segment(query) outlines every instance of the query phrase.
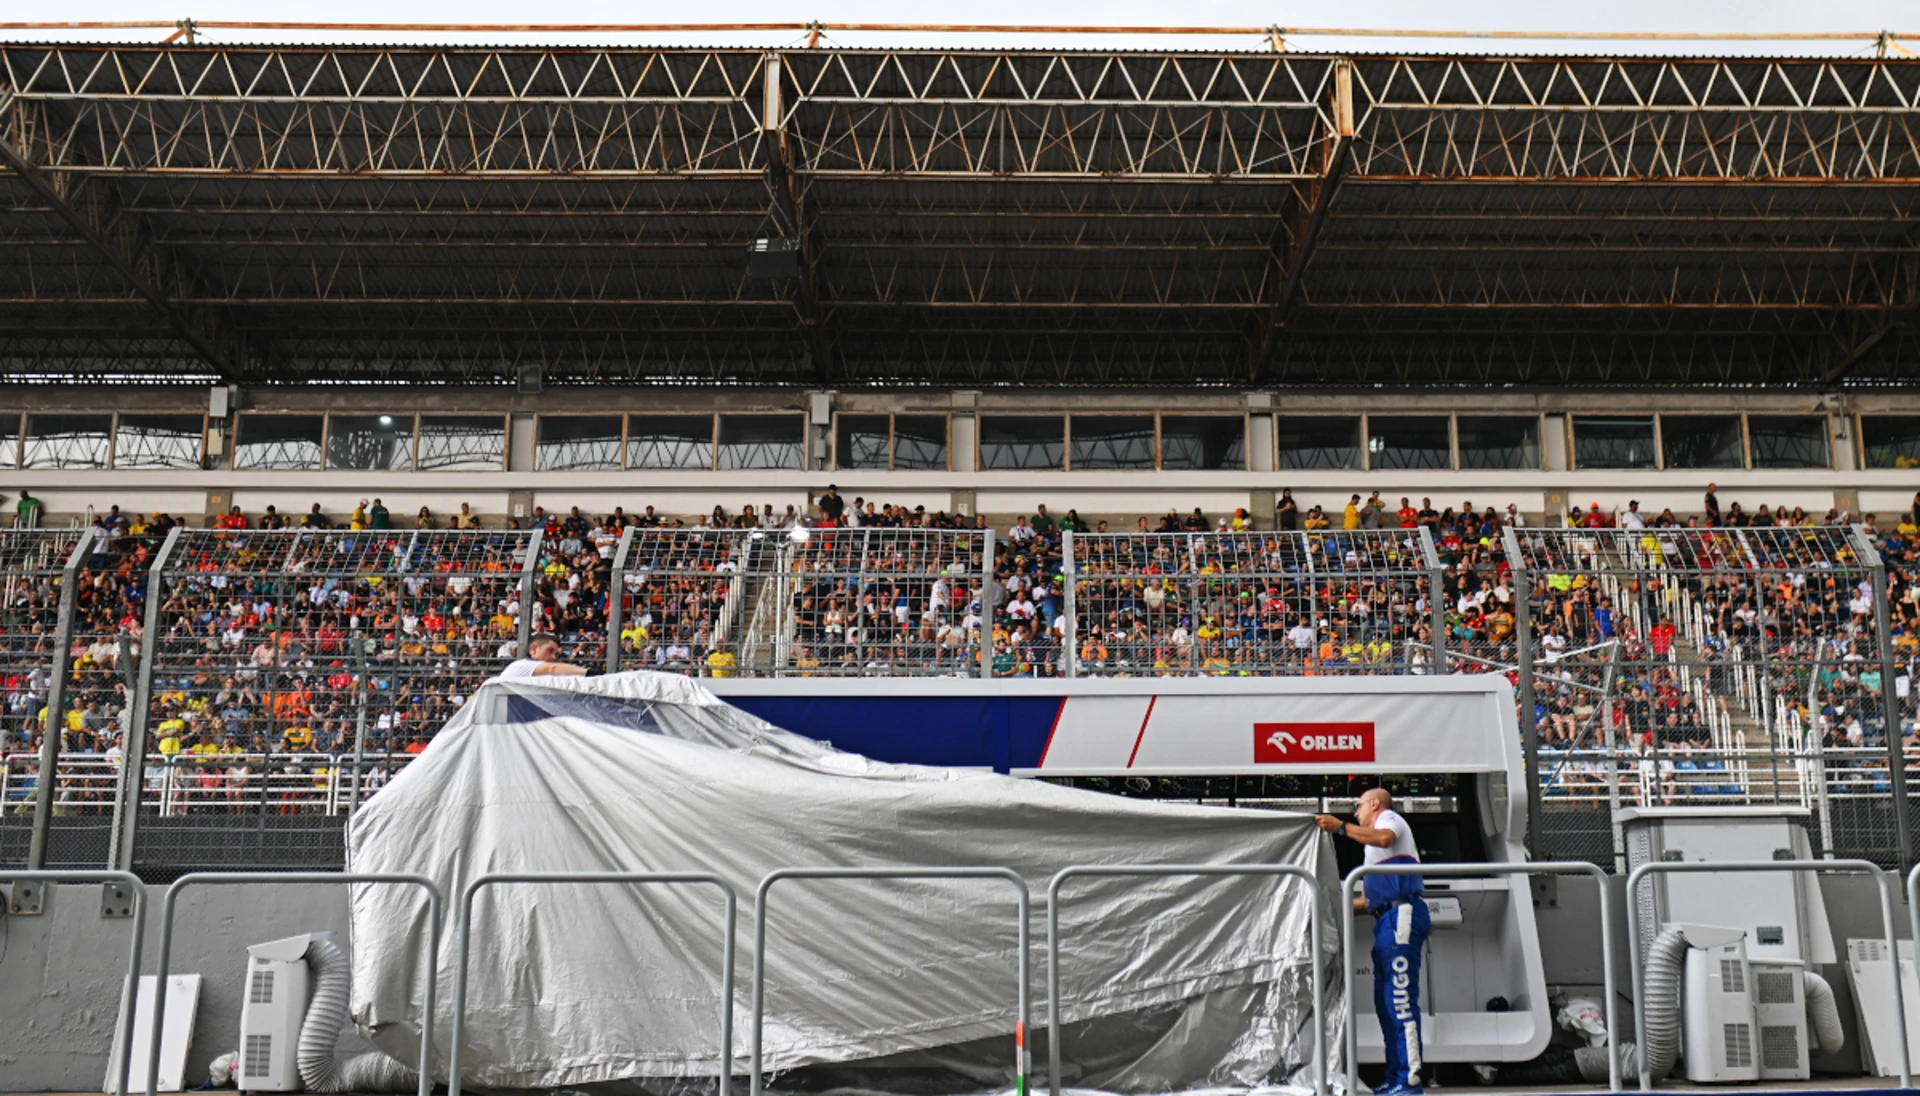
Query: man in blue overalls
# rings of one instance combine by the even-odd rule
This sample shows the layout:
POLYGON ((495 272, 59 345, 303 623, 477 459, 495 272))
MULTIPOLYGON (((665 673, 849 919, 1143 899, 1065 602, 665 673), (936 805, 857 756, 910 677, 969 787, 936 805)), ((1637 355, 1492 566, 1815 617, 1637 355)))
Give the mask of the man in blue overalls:
MULTIPOLYGON (((1363 878, 1363 894, 1355 899, 1355 909, 1375 915, 1373 958, 1374 1003, 1383 1033, 1386 1070, 1384 1083, 1375 1096, 1405 1096, 1423 1093, 1419 996, 1419 979, 1423 948, 1430 931, 1430 912, 1422 899, 1423 877, 1416 875, 1376 875, 1363 878)), ((1409 825, 1392 807, 1391 794, 1377 787, 1362 794, 1355 811, 1356 823, 1345 823, 1331 816, 1317 816, 1322 830, 1342 834, 1365 845, 1365 862, 1370 865, 1420 862, 1409 825)))

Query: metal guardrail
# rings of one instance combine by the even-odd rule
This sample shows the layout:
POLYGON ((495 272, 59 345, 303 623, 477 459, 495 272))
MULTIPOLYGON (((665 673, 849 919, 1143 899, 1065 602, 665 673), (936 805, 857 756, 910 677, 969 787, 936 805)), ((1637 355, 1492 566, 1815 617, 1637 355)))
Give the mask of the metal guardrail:
MULTIPOLYGON (((1326 1040, 1323 1009, 1323 922, 1318 879, 1311 871, 1296 865, 1072 865, 1057 872, 1049 882, 1047 960, 1049 1059, 1049 1096, 1061 1096, 1061 1041, 1059 955, 1059 915, 1061 890, 1069 879, 1083 877, 1266 876, 1297 879, 1307 884, 1314 898, 1311 904, 1311 968, 1312 998, 1310 1014, 1314 1030, 1314 1054, 1313 1083, 1316 1096, 1326 1095, 1327 1069, 1326 1040)), ((1348 1092, 1358 1091, 1350 1086, 1348 1092)))
MULTIPOLYGON (((1591 862, 1558 862, 1463 864, 1387 864, 1363 865, 1348 874, 1341 884, 1343 980, 1347 996, 1346 1049, 1346 1093, 1358 1093, 1357 1062, 1357 1007, 1353 990, 1354 970, 1354 911, 1352 904, 1356 885, 1368 876, 1386 875, 1449 878, 1470 878, 1490 875, 1583 874, 1596 879, 1601 909, 1604 1001, 1601 1006, 1609 1056, 1609 1090, 1616 1093, 1622 1091, 1621 1070, 1615 1043, 1615 1026, 1612 1021, 1614 992, 1613 980, 1614 958, 1611 933, 1605 930, 1612 922, 1612 898, 1602 870, 1591 862)), ((1639 1007, 1639 978, 1636 974, 1636 1024, 1641 1019, 1639 1007)))
MULTIPOLYGON (((732 1009, 735 995, 734 950, 736 936, 737 896, 731 884, 711 873, 606 872, 602 873, 490 873, 473 880, 462 893, 457 926, 457 964, 454 974, 454 1027, 449 1051, 448 1096, 460 1096, 462 1089, 461 1055, 465 1042, 467 984, 472 910, 475 899, 484 887, 506 884, 623 885, 704 885, 718 887, 724 896, 726 931, 722 948, 719 1096, 730 1096, 734 1045, 732 1009)), ((423 1071, 423 1090, 429 1084, 427 1071, 423 1071)))
MULTIPOLYGON (((1815 872, 1869 874, 1878 884, 1883 922, 1891 951, 1895 951, 1892 982, 1893 1015, 1902 1019, 1897 1025, 1901 1052, 1901 1088, 1912 1088, 1911 1055, 1905 1018, 1904 993, 1897 960, 1897 942, 1887 873, 1871 861, 1838 859, 1834 860, 1797 860, 1698 862, 1657 861, 1640 864, 1627 877, 1626 893, 1629 903, 1636 902, 1640 884, 1651 875, 1676 873, 1815 872)), ((1635 1021, 1635 1032, 1645 1031, 1644 966, 1639 960, 1640 950, 1638 917, 1628 916, 1627 925, 1632 955, 1635 1021)), ((1651 1091, 1652 1079, 1644 1068, 1638 1071, 1640 1091, 1651 1091)), ((1908 876, 1910 893, 1920 873, 1908 876)))
MULTIPOLYGON (((426 891, 429 901, 429 955, 438 958, 444 902, 440 889, 433 881, 421 875, 398 873, 249 873, 190 873, 177 879, 167 890, 163 904, 160 939, 155 974, 157 986, 164 986, 169 970, 174 915, 179 894, 192 886, 224 886, 257 884, 296 885, 380 884, 414 886, 426 891)), ((436 961, 425 964, 424 1022, 421 1027, 419 1096, 433 1096, 432 1055, 437 976, 436 961)), ((156 991, 153 1008, 150 1060, 158 1061, 164 1024, 165 993, 156 991)), ((150 1072, 145 1096, 157 1096, 158 1069, 150 1072)))
POLYGON ((919 866, 898 868, 786 868, 767 873, 756 890, 751 1018, 751 1096, 763 1096, 763 1027, 765 996, 765 964, 768 899, 772 886, 783 879, 861 880, 1001 879, 1016 889, 1018 912, 1016 1055, 1016 1096, 1026 1096, 1029 1071, 1026 1034, 1029 1028, 1030 934, 1030 903, 1028 887, 1020 875, 1006 867, 940 867, 919 866))
MULTIPOLYGON (((130 896, 132 929, 129 947, 128 972, 122 992, 117 1035, 118 1066, 115 1070, 113 1096, 127 1096, 135 1031, 135 1015, 146 922, 146 888, 137 876, 127 872, 103 871, 19 870, 0 869, 0 882, 21 883, 93 883, 118 885, 126 888, 130 896)), ((154 1032, 161 1031, 160 1003, 164 1000, 164 967, 162 976, 156 980, 154 1032)), ((148 1061, 149 1076, 148 1091, 151 1096, 157 1079, 158 1038, 157 1034, 148 1061)))

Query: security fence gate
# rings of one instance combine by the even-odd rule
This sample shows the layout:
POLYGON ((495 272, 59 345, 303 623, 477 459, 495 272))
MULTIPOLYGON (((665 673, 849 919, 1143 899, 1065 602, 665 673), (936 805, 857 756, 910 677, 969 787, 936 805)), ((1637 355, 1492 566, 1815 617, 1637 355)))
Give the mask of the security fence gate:
POLYGON ((1099 677, 1505 673, 1516 686, 1532 804, 1529 840, 1536 856, 1624 867, 1611 809, 1628 805, 1784 804, 1807 808, 1815 849, 1910 864, 1905 768, 1920 601, 1889 602, 1886 564, 1861 528, 1554 530, 1503 527, 1490 517, 1433 535, 1426 529, 1124 533, 854 528, 517 531, 177 530, 0 530, 7 585, 0 648, 9 711, 0 762, 0 863, 57 867, 294 867, 339 863, 343 819, 405 764, 467 696, 539 631, 556 634, 568 659, 600 670, 655 669, 705 676, 988 676, 1099 677), (46 742, 43 708, 64 733, 46 742))

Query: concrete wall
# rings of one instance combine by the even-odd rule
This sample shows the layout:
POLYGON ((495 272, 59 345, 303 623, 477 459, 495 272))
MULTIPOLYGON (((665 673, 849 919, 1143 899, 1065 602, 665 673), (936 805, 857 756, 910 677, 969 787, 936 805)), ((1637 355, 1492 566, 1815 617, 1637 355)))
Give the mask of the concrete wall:
MULTIPOLYGON (((131 921, 99 916, 99 888, 91 886, 55 887, 41 916, 0 916, 0 1092, 99 1091, 104 1078, 119 1007, 131 921)), ((170 967, 175 972, 202 974, 203 984, 186 1077, 190 1088, 205 1083, 210 1060, 237 1047, 246 945, 306 932, 330 932, 336 945, 348 949, 346 890, 344 886, 255 887, 190 890, 182 895, 170 967)), ((150 973, 157 953, 161 889, 151 889, 145 967, 150 973)), ((356 1035, 341 1043, 348 1051, 369 1049, 356 1035)))

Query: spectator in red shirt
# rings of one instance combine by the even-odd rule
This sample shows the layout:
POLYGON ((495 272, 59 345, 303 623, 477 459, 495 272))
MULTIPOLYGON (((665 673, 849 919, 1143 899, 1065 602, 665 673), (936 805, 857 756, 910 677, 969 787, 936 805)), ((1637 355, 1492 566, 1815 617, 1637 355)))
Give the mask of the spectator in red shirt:
POLYGON ((1581 527, 1589 529, 1602 529, 1611 527, 1612 523, 1608 515, 1602 512, 1598 503, 1590 503, 1590 508, 1587 514, 1582 518, 1581 527))
POLYGON ((1400 507, 1397 512, 1400 528, 1405 529, 1415 529, 1419 523, 1419 512, 1411 506, 1408 497, 1402 497, 1400 507))
POLYGON ((1676 629, 1668 618, 1663 617, 1658 624, 1649 630, 1649 639, 1653 653, 1662 658, 1668 657, 1672 650, 1676 629))

